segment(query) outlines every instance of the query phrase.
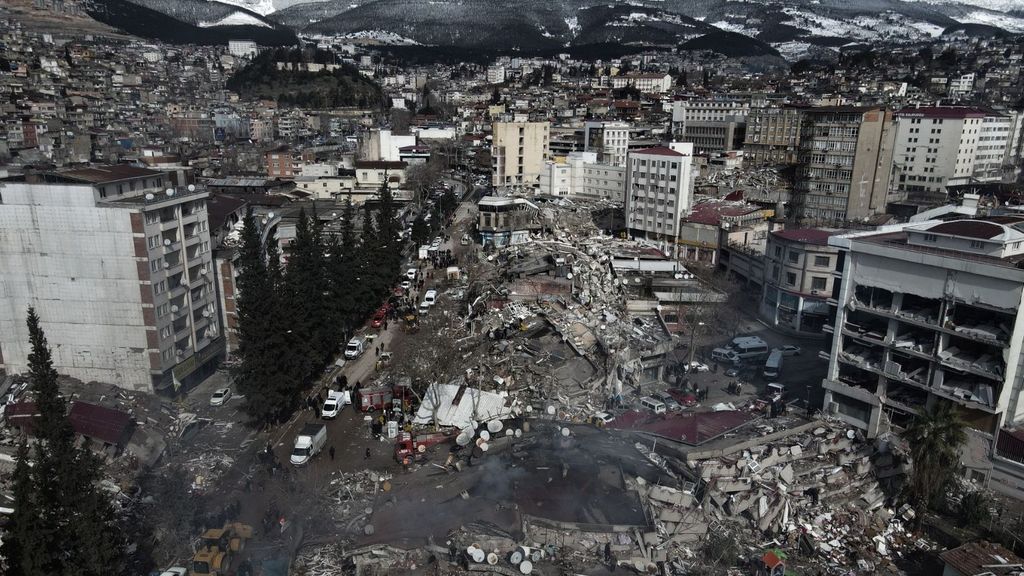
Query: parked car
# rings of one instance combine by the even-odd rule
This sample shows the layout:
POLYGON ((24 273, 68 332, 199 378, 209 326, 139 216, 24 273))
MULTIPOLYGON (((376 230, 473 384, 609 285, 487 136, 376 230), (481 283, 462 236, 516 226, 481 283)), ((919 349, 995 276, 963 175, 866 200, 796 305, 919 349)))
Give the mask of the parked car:
POLYGON ((606 426, 615 420, 615 416, 607 412, 598 412, 592 416, 592 423, 597 426, 602 427, 606 426))
POLYGON ((698 404, 697 398, 693 393, 675 389, 671 389, 666 392, 681 405, 687 407, 692 407, 698 404))
POLYGON ((417 269, 415 268, 409 268, 406 273, 406 278, 411 281, 416 279, 417 275, 417 269))
POLYGON ((693 373, 694 372, 709 372, 709 367, 705 364, 697 361, 693 361, 693 362, 689 364, 687 372, 693 373))
POLYGON ((667 392, 659 392, 651 395, 656 399, 661 400, 665 404, 669 411, 681 411, 683 407, 672 395, 667 392))
POLYGON ((740 369, 737 367, 732 367, 725 371, 725 376, 733 378, 738 377, 740 373, 740 369))
POLYGON ((781 352, 783 356, 799 356, 802 351, 800 347, 793 345, 786 345, 781 347, 772 349, 781 352))
POLYGON ((230 388, 222 388, 214 391, 213 395, 211 396, 210 403, 211 406, 222 406, 231 398, 232 394, 230 388))
POLYGON ((402 290, 407 291, 411 289, 412 284, 410 280, 406 280, 402 282, 401 282, 400 286, 402 290))

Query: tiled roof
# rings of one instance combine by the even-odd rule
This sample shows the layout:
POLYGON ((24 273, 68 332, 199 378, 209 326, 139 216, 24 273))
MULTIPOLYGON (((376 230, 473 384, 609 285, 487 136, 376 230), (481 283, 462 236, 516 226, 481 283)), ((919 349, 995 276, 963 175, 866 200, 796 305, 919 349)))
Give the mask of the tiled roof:
POLYGON ((973 576, 979 574, 1010 574, 1011 566, 1023 564, 1024 561, 1009 550, 998 544, 986 542, 970 542, 959 547, 943 552, 939 555, 945 564, 963 576, 973 576), (1006 565, 1006 568, 1000 569, 998 565, 1006 565))
POLYGON ((715 201, 701 202, 694 205, 692 212, 683 219, 687 222, 710 225, 718 225, 723 217, 727 217, 742 216, 762 209, 758 207, 744 203, 715 201))
POLYGON ((660 146, 648 148, 632 151, 629 154, 638 154, 657 155, 679 157, 683 157, 684 155, 667 147, 660 146))
POLYGON ((839 230, 811 229, 791 229, 787 230, 781 230, 771 233, 781 239, 809 244, 828 245, 828 239, 832 236, 843 232, 839 230))
POLYGON ((58 174, 62 177, 87 183, 100 184, 142 177, 159 176, 163 172, 127 165, 110 165, 106 166, 94 166, 85 168, 63 171, 58 174))

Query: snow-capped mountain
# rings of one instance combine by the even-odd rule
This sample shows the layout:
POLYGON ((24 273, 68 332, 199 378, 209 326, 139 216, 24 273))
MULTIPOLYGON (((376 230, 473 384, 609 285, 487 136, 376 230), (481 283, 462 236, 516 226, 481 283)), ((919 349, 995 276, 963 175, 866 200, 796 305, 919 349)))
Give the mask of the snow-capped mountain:
MULTIPOLYGON (((593 44, 615 44, 676 46, 707 34, 738 33, 764 43, 791 60, 818 49, 834 49, 850 43, 890 44, 922 41, 941 36, 949 28, 972 24, 971 31, 999 29, 1013 34, 1024 33, 1024 0, 321 0, 95 0, 99 3, 119 2, 136 4, 198 27, 282 27, 310 36, 368 36, 395 39, 395 43, 507 50, 546 50, 593 44)), ((756 47, 755 53, 765 53, 764 47, 756 47)))

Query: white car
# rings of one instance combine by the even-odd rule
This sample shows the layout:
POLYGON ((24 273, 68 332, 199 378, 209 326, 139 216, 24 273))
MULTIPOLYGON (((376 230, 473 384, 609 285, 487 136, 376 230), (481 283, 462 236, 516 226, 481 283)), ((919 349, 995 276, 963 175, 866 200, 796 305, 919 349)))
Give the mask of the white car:
POLYGON ((231 398, 232 394, 230 388, 222 388, 215 391, 211 397, 210 402, 210 406, 222 406, 231 398))
POLYGON ((610 423, 615 421, 615 416, 607 412, 599 412, 593 415, 593 422, 596 424, 601 423, 598 425, 605 426, 610 423))
POLYGON ((400 286, 404 291, 408 291, 410 289, 412 285, 411 281, 407 280, 404 280, 406 281, 401 282, 400 286))
POLYGON ((407 270, 406 274, 406 278, 408 278, 411 282, 411 280, 415 280, 417 275, 417 269, 415 268, 411 268, 407 270))
POLYGON ((787 356, 800 355, 802 351, 800 347, 793 345, 786 345, 781 347, 773 349, 780 351, 783 356, 787 356))
POLYGON ((688 372, 709 372, 709 367, 705 364, 697 361, 693 361, 689 366, 688 372))

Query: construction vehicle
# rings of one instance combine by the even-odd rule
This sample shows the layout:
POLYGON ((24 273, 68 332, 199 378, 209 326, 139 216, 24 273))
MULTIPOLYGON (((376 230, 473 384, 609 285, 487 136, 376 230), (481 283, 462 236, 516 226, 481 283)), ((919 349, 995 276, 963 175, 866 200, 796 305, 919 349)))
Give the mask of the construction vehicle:
POLYGON ((194 556, 191 569, 191 576, 222 576, 228 573, 233 556, 243 549, 246 541, 252 537, 253 533, 252 527, 246 524, 236 522, 227 524, 222 528, 209 529, 201 535, 201 543, 194 556))
POLYGON ((397 437, 395 447, 395 458, 397 462, 402 463, 407 459, 413 459, 416 455, 425 453, 427 449, 435 445, 445 443, 453 440, 458 432, 457 428, 443 431, 431 433, 414 434, 407 432, 400 432, 397 437))

